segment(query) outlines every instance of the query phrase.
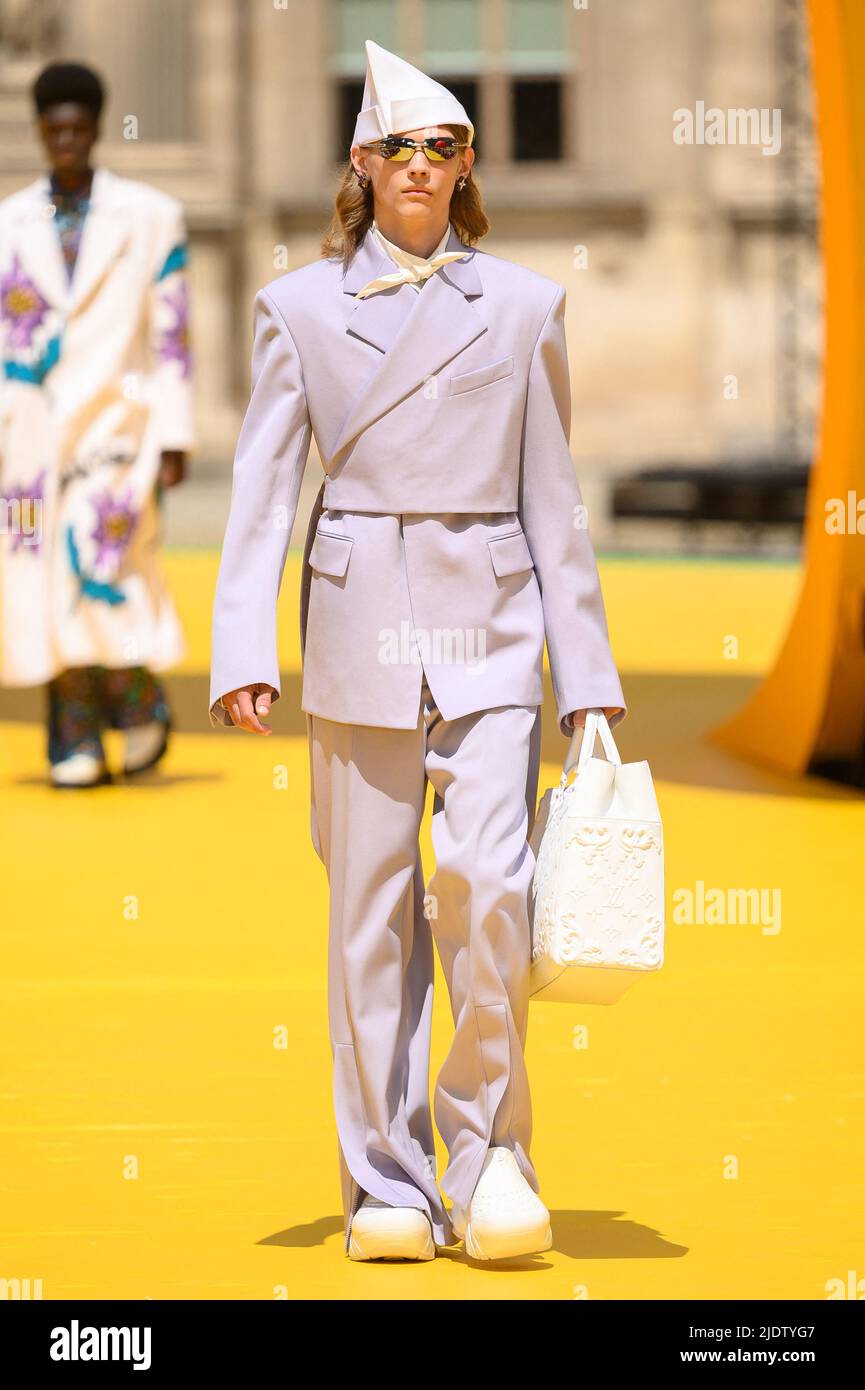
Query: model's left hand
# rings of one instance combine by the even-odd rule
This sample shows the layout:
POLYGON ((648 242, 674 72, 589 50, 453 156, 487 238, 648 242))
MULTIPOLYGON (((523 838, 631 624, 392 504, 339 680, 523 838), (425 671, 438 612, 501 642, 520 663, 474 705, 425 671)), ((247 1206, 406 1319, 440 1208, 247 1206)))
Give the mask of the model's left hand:
MULTIPOLYGON (((589 709, 582 709, 570 713, 567 717, 567 722, 574 728, 585 726, 585 719, 589 709)), ((610 716, 620 711, 623 707, 603 707, 603 712, 609 721, 610 716)))
POLYGON ((162 451, 158 476, 158 485, 162 488, 169 488, 175 486, 184 481, 185 477, 186 453, 176 450, 162 451))

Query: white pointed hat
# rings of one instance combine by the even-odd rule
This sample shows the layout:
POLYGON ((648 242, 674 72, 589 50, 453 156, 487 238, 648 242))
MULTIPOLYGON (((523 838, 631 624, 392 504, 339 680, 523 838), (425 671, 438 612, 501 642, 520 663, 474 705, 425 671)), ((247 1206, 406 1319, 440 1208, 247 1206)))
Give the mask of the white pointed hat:
POLYGON ((468 144, 473 143, 474 127, 461 103, 447 88, 404 60, 370 40, 366 40, 367 68, 361 111, 358 115, 352 143, 363 143, 376 140, 386 135, 443 124, 461 124, 468 128, 468 144))

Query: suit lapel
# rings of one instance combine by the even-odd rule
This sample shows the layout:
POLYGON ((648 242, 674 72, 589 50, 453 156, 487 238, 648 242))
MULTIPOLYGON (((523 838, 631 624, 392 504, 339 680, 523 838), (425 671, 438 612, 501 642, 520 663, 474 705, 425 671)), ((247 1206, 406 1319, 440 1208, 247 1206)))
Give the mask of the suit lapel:
MULTIPOLYGON (((472 250, 467 259, 447 264, 431 276, 419 293, 407 283, 357 301, 348 314, 346 332, 366 340, 383 354, 372 375, 348 409, 330 456, 335 457, 344 446, 488 329, 479 307, 469 301, 483 293, 472 250)), ((374 277, 394 270, 392 261, 378 249, 369 230, 345 277, 343 291, 354 294, 374 277)), ((465 250, 452 227, 445 250, 465 250)))
POLYGON ((69 294, 68 281, 59 240, 53 218, 49 180, 45 175, 30 186, 31 199, 19 222, 15 246, 17 257, 31 279, 42 291, 46 300, 56 309, 65 313, 69 294))
POLYGON ((122 194, 122 185, 109 170, 97 168, 94 172, 90 206, 84 221, 79 249, 69 294, 68 313, 74 313, 85 303, 127 244, 132 228, 131 210, 122 194))
POLYGON ((125 200, 119 196, 116 177, 107 170, 98 167, 94 172, 91 190, 91 202, 84 220, 71 286, 68 279, 57 230, 52 213, 51 188, 48 176, 43 176, 32 185, 32 202, 21 222, 21 237, 16 249, 20 260, 50 303, 65 316, 72 314, 87 300, 124 247, 131 231, 131 214, 125 200))

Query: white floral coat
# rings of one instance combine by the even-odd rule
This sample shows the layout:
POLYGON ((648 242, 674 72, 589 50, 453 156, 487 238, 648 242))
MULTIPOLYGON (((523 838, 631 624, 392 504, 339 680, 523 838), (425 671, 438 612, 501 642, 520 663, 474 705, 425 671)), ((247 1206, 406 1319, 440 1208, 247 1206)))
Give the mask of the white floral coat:
POLYGON ((15 686, 42 683, 66 667, 84 665, 170 667, 184 654, 184 641, 177 614, 158 567, 159 511, 154 488, 162 450, 194 449, 188 331, 186 226, 181 205, 167 194, 97 167, 71 284, 68 279, 53 215, 48 175, 0 203, 0 530, 0 682, 15 686))

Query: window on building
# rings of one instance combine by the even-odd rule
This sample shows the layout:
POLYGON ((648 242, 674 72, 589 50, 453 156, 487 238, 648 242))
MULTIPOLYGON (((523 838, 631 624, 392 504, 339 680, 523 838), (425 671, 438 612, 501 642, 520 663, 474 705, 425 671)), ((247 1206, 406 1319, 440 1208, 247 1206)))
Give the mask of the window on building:
POLYGON ((332 70, 336 80, 335 158, 339 163, 347 159, 357 117, 362 101, 366 68, 365 40, 369 38, 390 51, 398 51, 396 0, 335 0, 332 10, 332 70))
POLYGON ((422 68, 427 72, 447 71, 453 76, 472 76, 482 69, 483 53, 480 0, 427 0, 424 9, 425 38, 422 68))
POLYGON ((368 38, 391 51, 398 51, 397 28, 397 9, 396 0, 337 0, 332 10, 333 36, 333 50, 338 67, 356 72, 359 68, 362 74, 365 70, 365 53, 364 42, 368 38))
POLYGON ((338 102, 337 122, 337 147, 333 154, 338 163, 348 159, 350 149, 358 114, 361 108, 364 86, 363 80, 344 80, 338 84, 337 94, 338 102))
POLYGON ((564 156, 563 118, 564 114, 563 92, 569 66, 567 39, 565 27, 567 8, 560 0, 508 0, 507 64, 511 82, 511 155, 514 161, 561 160, 564 156))
POLYGON ((556 78, 517 78, 512 80, 511 94, 512 146, 513 161, 561 160, 563 156, 562 131, 562 82, 556 78))
MULTIPOLYGON (((482 72, 484 64, 481 17, 481 0, 427 0, 424 7, 425 41, 421 65, 424 70, 454 93, 467 112, 473 124, 477 123, 479 96, 478 74, 482 72)), ((472 148, 479 152, 477 134, 472 148)))

